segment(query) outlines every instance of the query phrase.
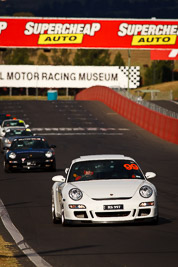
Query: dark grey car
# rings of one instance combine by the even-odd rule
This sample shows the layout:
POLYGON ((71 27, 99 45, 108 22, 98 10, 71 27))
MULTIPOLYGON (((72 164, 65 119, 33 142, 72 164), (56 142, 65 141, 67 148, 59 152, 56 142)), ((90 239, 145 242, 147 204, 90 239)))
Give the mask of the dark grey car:
POLYGON ((1 150, 2 152, 5 151, 5 148, 10 148, 12 142, 16 137, 21 136, 32 136, 35 134, 33 133, 32 133, 30 129, 26 128, 20 128, 12 129, 14 128, 9 128, 6 132, 4 136, 1 140, 1 150))

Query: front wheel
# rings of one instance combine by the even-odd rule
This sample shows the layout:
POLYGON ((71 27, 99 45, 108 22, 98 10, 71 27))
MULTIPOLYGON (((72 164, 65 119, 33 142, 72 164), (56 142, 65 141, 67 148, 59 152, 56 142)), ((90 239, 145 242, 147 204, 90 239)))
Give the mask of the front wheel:
POLYGON ((52 165, 49 170, 49 171, 56 172, 56 162, 54 161, 52 165))
POLYGON ((10 172, 10 168, 8 163, 6 163, 5 159, 3 164, 4 166, 4 171, 8 173, 10 172))
POLYGON ((52 191, 52 222, 55 224, 61 223, 59 222, 61 221, 60 218, 56 217, 55 207, 54 200, 54 196, 52 191))
POLYGON ((66 226, 67 225, 67 221, 66 221, 64 213, 64 210, 62 210, 61 218, 61 222, 63 226, 66 226))
POLYGON ((52 213, 52 222, 55 224, 59 224, 60 223, 60 219, 56 217, 55 212, 55 210, 53 210, 52 213))

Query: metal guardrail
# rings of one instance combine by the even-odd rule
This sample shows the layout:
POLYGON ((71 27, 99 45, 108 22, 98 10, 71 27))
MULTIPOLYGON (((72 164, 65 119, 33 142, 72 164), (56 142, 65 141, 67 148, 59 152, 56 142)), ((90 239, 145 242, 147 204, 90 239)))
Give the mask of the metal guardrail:
POLYGON ((122 95, 137 103, 146 107, 154 111, 158 112, 162 114, 173 118, 178 119, 178 113, 171 111, 155 104, 148 101, 143 100, 141 97, 138 97, 134 96, 131 94, 126 90, 125 90, 118 88, 113 88, 113 90, 122 95))

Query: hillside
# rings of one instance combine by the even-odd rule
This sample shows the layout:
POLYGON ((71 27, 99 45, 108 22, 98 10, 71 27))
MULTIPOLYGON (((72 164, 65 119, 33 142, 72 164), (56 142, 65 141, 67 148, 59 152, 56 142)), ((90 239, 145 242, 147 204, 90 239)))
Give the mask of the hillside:
POLYGON ((151 93, 141 93, 141 90, 158 90, 161 92, 157 93, 153 93, 156 94, 152 96, 154 96, 154 100, 171 100, 171 98, 172 96, 172 99, 178 101, 178 81, 174 81, 170 82, 166 82, 164 83, 147 86, 141 87, 135 90, 132 90, 131 93, 136 96, 141 95, 144 100, 150 100, 151 98, 151 93))

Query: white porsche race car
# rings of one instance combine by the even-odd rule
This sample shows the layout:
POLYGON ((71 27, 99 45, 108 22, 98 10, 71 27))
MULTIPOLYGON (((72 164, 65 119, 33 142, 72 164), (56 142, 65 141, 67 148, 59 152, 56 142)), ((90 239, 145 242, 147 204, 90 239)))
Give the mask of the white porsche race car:
POLYGON ((158 223, 157 191, 154 185, 146 180, 156 176, 156 174, 152 172, 148 172, 144 175, 137 163, 132 158, 121 155, 92 155, 88 156, 82 156, 72 161, 70 168, 66 169, 67 179, 60 175, 55 176, 51 179, 55 182, 52 187, 52 219, 54 224, 60 222, 64 225, 71 223, 112 223, 142 221, 150 221, 154 223, 158 223))

